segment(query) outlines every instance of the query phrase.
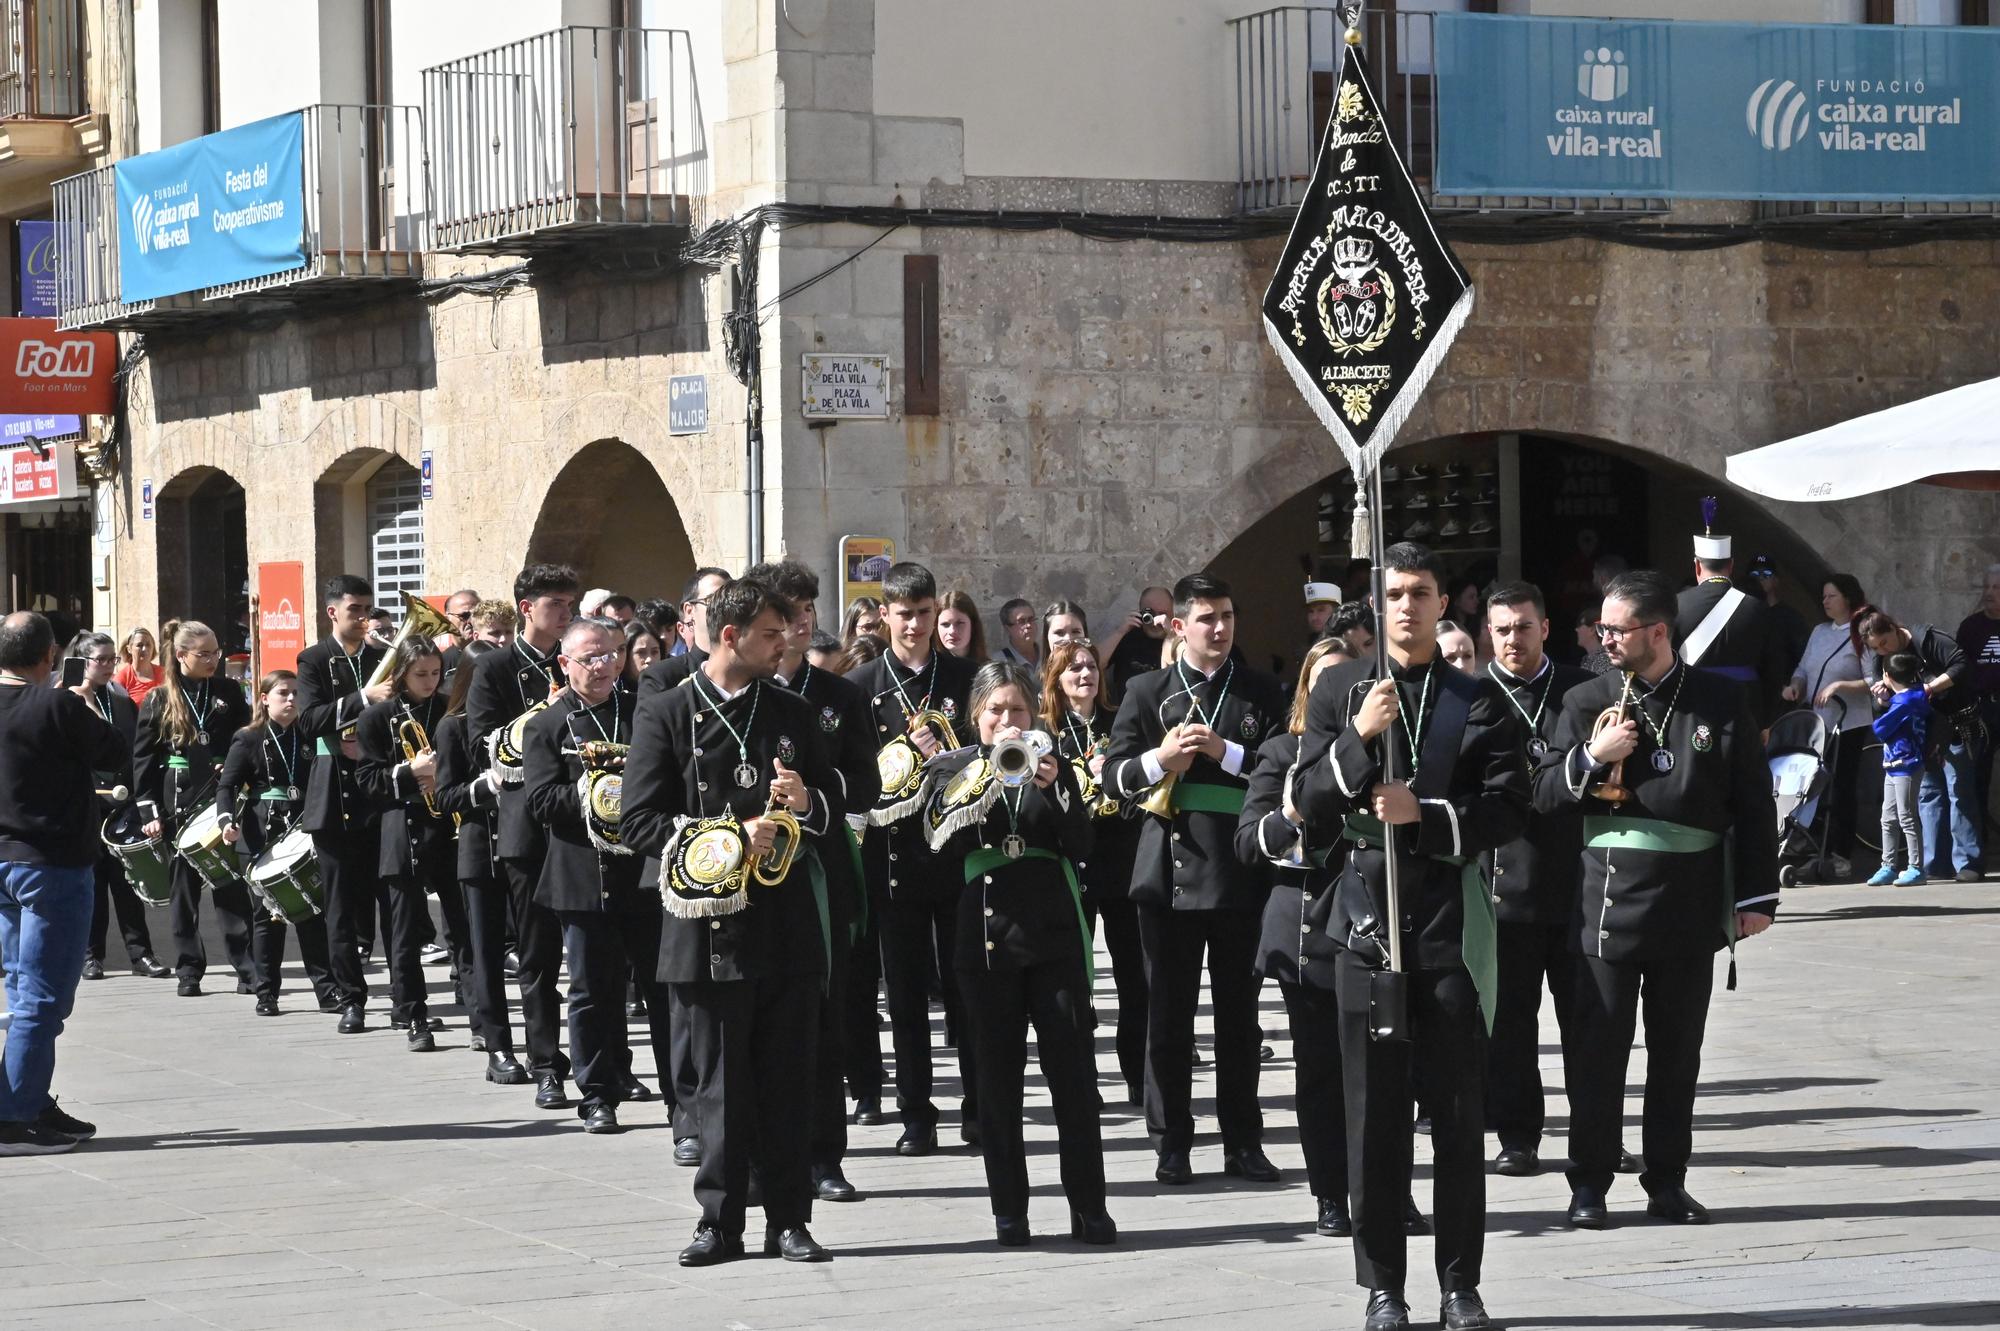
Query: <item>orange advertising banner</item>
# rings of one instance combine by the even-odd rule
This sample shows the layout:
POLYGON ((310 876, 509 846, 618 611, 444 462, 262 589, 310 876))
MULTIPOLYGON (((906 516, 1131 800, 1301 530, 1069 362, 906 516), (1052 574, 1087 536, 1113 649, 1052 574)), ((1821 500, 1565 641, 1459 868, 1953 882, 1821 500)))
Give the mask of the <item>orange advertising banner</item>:
POLYGON ((296 670, 298 657, 307 645, 307 629, 312 617, 304 595, 303 562, 259 563, 257 570, 258 607, 256 628, 258 636, 260 670, 267 673, 277 669, 296 670))
POLYGON ((109 414, 115 411, 114 375, 120 358, 115 333, 58 332, 53 318, 0 318, 0 412, 76 414, 109 414))

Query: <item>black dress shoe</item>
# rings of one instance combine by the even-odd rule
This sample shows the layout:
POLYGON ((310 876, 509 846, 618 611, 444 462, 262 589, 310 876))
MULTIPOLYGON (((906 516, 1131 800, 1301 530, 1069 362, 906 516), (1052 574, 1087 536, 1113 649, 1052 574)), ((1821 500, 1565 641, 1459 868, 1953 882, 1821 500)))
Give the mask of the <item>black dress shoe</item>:
POLYGON ((1277 1182, 1280 1177, 1280 1172, 1259 1147, 1251 1146, 1225 1152, 1223 1170, 1224 1174, 1242 1178, 1248 1182, 1265 1183, 1277 1182))
POLYGON ((959 1132, 961 1139, 965 1144, 978 1148, 981 1143, 981 1129, 975 1118, 962 1121, 959 1132))
POLYGON ((626 1002, 626 1012, 628 1019, 637 1019, 645 1017, 648 1012, 647 1004, 643 998, 635 997, 626 1002))
POLYGON ((436 1047, 435 1038, 427 1024, 419 1022, 408 1030, 406 1037, 408 1052, 433 1052, 436 1047))
POLYGON ((254 982, 239 978, 235 991, 238 995, 251 995, 256 993, 256 988, 254 982))
POLYGON ((886 1121, 879 1096, 857 1098, 853 1122, 858 1125, 878 1125, 886 1121))
POLYGON ((1408 1307, 1400 1291, 1379 1289, 1370 1291, 1363 1331, 1405 1331, 1409 1326, 1408 1307))
POLYGON ((193 979, 181 979, 177 986, 177 995, 183 997, 192 997, 201 996, 202 992, 199 980, 193 979))
POLYGON ((1576 1188, 1573 1192, 1566 1216, 1567 1222, 1574 1229, 1602 1230, 1608 1228, 1608 1212, 1604 1195, 1593 1188, 1576 1188))
POLYGON ((503 1085, 526 1084, 530 1079, 528 1072, 510 1053, 491 1051, 488 1057, 485 1079, 491 1083, 503 1085))
POLYGON ((1614 1172, 1621 1174, 1634 1175, 1641 1173, 1643 1167, 1641 1161, 1621 1146, 1614 1172))
MULTIPOLYGON (((442 1018, 428 1017, 423 1019, 424 1029, 435 1031, 443 1029, 445 1024, 442 1018)), ((407 1030, 412 1026, 409 1021, 392 1017, 391 1024, 392 1029, 407 1030)))
POLYGON ((698 1226, 690 1243, 679 1255, 678 1261, 681 1266, 690 1267, 708 1266, 743 1256, 744 1250, 741 1235, 725 1236, 719 1229, 705 1222, 698 1226))
POLYGON ((82 972, 82 980, 101 980, 105 978, 105 972, 102 960, 95 958, 86 958, 82 972))
POLYGON ((1115 1244, 1117 1240, 1117 1227, 1106 1211, 1100 1210, 1087 1214, 1073 1208, 1071 1212, 1071 1239, 1088 1244, 1103 1246, 1115 1244))
POLYGON ((648 1101, 654 1098, 654 1092, 635 1076, 628 1073, 622 1080, 620 1093, 622 1102, 637 1102, 648 1101))
POLYGON ((337 1013, 342 1011, 343 1007, 337 998, 330 998, 322 997, 317 1000, 318 1009, 323 1013, 337 1013))
POLYGON ((615 1106, 606 1102, 599 1102, 582 1115, 584 1130, 592 1134, 615 1134, 623 1131, 615 1112, 615 1106))
POLYGON ((698 1166, 702 1159, 702 1150, 699 1139, 691 1137, 675 1139, 672 1152, 673 1163, 678 1166, 689 1167, 698 1166))
POLYGON ((924 1156, 930 1154, 938 1147, 938 1137, 935 1128, 910 1127, 903 1132, 896 1145, 897 1154, 904 1156, 924 1156))
POLYGON ((1678 1224, 1691 1225, 1706 1225, 1712 1220, 1709 1211, 1689 1195, 1684 1188, 1677 1187, 1652 1193, 1645 1208, 1648 1215, 1678 1224))
POLYGON ((828 1202, 852 1202, 858 1199, 858 1192, 846 1178, 838 1166, 815 1170, 813 1179, 815 1196, 818 1200, 828 1202))
POLYGON ((260 1016, 274 1017, 280 1015, 278 1001, 276 995, 259 995, 255 1007, 256 1014, 260 1016))
POLYGON ((1029 1244, 1031 1235, 1027 1216, 995 1216, 996 1241, 1000 1246, 1013 1247, 1023 1247, 1029 1244))
POLYGON ((1155 1175, 1157 1181, 1165 1184, 1178 1186, 1192 1183, 1194 1177, 1187 1151, 1169 1151, 1160 1152, 1155 1175))
POLYGON ((1329 1237, 1350 1237, 1354 1231, 1346 1200, 1341 1198, 1320 1198, 1318 1202, 1318 1215, 1315 1227, 1316 1234, 1329 1237))
POLYGON ((365 1011, 360 1005, 354 1005, 343 1009, 337 1029, 340 1034, 360 1033, 366 1030, 365 1011))
POLYGON ((144 955, 132 963, 132 969, 135 975, 151 978, 167 978, 173 974, 172 970, 150 955, 144 955))
POLYGON ((1418 1135, 1430 1136, 1432 1132, 1432 1121, 1427 1115, 1421 1115, 1414 1120, 1413 1131, 1418 1135))
POLYGON ((1271 1062, 1277 1057, 1274 1048, 1268 1044, 1261 1044, 1259 1047, 1259 1062, 1271 1062))
POLYGON ((1406 1235, 1419 1236, 1431 1233, 1431 1225, 1415 1202, 1413 1196, 1406 1196, 1404 1215, 1404 1228, 1406 1235))
POLYGON ((1539 1174, 1541 1166, 1537 1152, 1524 1148, 1505 1148, 1500 1151, 1494 1160, 1494 1173, 1511 1177, 1529 1177, 1539 1174))
POLYGON ((569 1103, 567 1098, 563 1079, 553 1073, 545 1072, 538 1079, 535 1100, 536 1108, 550 1110, 565 1108, 569 1103))
POLYGON ((780 1229, 767 1228, 763 1251, 766 1256, 779 1256, 787 1262, 814 1263, 832 1261, 832 1254, 815 1240, 805 1225, 796 1225, 780 1229))
POLYGON ((1440 1318, 1444 1331, 1481 1331, 1492 1326, 1492 1322, 1476 1290, 1455 1290, 1444 1292, 1440 1309, 1440 1318))

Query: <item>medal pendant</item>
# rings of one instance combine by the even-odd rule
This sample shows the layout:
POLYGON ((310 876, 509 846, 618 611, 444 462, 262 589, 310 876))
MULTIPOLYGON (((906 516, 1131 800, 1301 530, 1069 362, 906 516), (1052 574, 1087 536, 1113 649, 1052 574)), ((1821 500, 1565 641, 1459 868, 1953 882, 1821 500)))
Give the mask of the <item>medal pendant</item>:
POLYGON ((737 767, 734 774, 736 784, 743 789, 750 789, 755 786, 757 778, 756 769, 746 761, 737 767))
POLYGON ((205 745, 209 744, 210 738, 209 733, 205 730, 198 730, 197 735, 197 739, 200 744, 205 745))
POLYGON ((1549 742, 1538 735, 1529 741, 1528 748, 1531 755, 1538 760, 1545 757, 1550 751, 1549 742))
POLYGON ((297 801, 300 797, 300 791, 297 786, 293 785, 286 788, 286 796, 289 801, 297 801))
POLYGON ((1654 750, 1651 761, 1654 769, 1662 775, 1671 772, 1675 765, 1675 759, 1671 751, 1664 749, 1654 750))
POLYGON ((1017 834, 1010 834, 1002 839, 1002 853, 1008 860, 1019 860, 1026 852, 1027 848, 1025 839, 1017 834))

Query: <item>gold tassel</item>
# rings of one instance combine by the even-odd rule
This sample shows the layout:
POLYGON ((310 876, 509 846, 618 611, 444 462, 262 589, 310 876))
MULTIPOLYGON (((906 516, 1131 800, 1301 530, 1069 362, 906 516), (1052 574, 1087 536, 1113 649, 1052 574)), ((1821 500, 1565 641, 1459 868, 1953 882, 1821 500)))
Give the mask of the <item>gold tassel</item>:
POLYGON ((1366 483, 1362 482, 1357 488, 1355 504, 1352 514, 1350 549, 1351 557, 1359 559, 1373 559, 1373 542, 1371 513, 1366 501, 1366 483))

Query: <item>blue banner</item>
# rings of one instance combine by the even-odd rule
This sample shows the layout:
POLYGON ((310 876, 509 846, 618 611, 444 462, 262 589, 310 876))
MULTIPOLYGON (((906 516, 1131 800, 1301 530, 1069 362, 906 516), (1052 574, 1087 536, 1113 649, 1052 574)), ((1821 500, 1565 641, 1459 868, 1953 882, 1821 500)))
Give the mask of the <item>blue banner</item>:
POLYGON ((52 440, 72 438, 81 436, 81 417, 74 415, 0 414, 0 447, 10 448, 24 443, 31 438, 46 442, 52 440))
POLYGON ((298 268, 304 263, 303 228, 302 115, 290 113, 201 137, 170 148, 120 161, 114 166, 119 226, 120 298, 129 304, 298 268))
POLYGON ((1440 14, 1435 45, 1440 134, 1435 192, 1450 195, 1591 195, 1798 200, 2000 200, 2000 29, 1548 19, 1440 14))
POLYGON ((23 220, 15 223, 19 283, 16 314, 25 317, 57 317, 59 313, 56 296, 56 276, 54 260, 54 222, 46 220, 23 220))

